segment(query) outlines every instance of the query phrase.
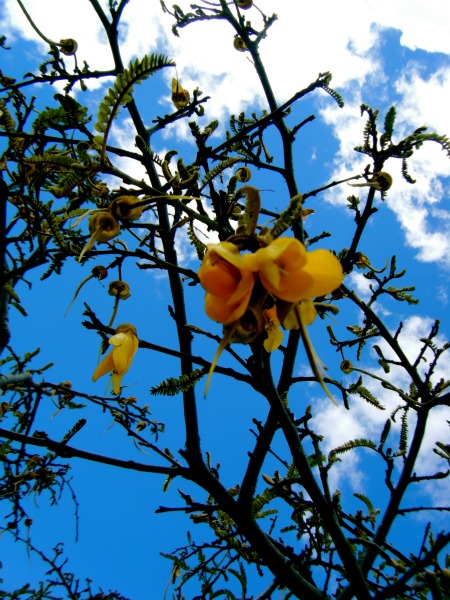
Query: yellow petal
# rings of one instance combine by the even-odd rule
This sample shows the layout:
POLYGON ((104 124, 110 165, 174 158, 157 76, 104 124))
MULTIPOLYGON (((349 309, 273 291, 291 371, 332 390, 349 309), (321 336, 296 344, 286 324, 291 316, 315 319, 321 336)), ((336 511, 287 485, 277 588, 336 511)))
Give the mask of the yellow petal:
POLYGON ((277 349, 280 345, 283 339, 283 333, 278 325, 271 319, 266 327, 266 331, 268 335, 263 343, 264 347, 267 352, 271 352, 277 349))
POLYGON ((307 289, 308 296, 304 296, 310 298, 324 295, 330 293, 336 289, 341 285, 343 278, 343 272, 342 267, 337 258, 330 252, 326 250, 320 249, 308 253, 308 258, 307 263, 302 270, 311 276, 313 280, 312 285, 307 289))
POLYGON ((114 372, 119 375, 125 374, 129 368, 130 365, 137 350, 138 344, 137 337, 129 331, 127 332, 121 332, 111 337, 109 343, 114 345, 115 347, 112 353, 114 365, 114 372))
POLYGON ((102 362, 98 365, 93 374, 92 379, 95 382, 102 376, 106 374, 114 369, 114 365, 112 352, 103 358, 102 362))
POLYGON ((121 383, 122 375, 116 374, 118 373, 113 372, 111 376, 111 379, 113 388, 113 392, 115 395, 119 395, 121 391, 121 383))

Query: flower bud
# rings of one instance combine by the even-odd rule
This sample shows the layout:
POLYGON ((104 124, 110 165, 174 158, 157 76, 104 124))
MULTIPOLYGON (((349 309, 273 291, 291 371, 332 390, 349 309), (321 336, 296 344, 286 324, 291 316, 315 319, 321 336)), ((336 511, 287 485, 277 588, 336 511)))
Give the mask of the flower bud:
POLYGON ((38 455, 34 455, 30 457, 27 462, 27 467, 31 469, 32 469, 41 463, 41 457, 38 455))
POLYGON ((66 38, 68 39, 61 39, 59 43, 60 49, 61 52, 65 55, 70 56, 75 54, 78 48, 78 44, 75 40, 71 38, 66 38))
POLYGON ((126 282, 119 280, 114 280, 109 285, 108 294, 117 298, 121 300, 127 300, 131 295, 129 286, 126 282))
POLYGON ((341 363, 340 367, 341 371, 345 373, 346 374, 350 374, 353 370, 353 366, 350 360, 343 360, 341 363))
POLYGON ((235 49, 241 52, 245 52, 247 49, 247 48, 246 44, 242 38, 236 35, 234 38, 233 45, 235 49))
POLYGON ((238 7, 241 9, 247 10, 247 9, 251 8, 253 4, 253 0, 237 0, 236 2, 238 7))
POLYGON ((370 266, 370 262, 367 256, 360 252, 355 253, 355 263, 357 267, 362 269, 370 266))
POLYGON ((98 279, 100 281, 106 278, 108 274, 108 272, 106 268, 100 265, 98 265, 92 269, 92 275, 98 279))
POLYGON ((190 99, 190 95, 188 91, 182 88, 179 82, 176 78, 172 78, 172 101, 176 108, 179 110, 185 107, 189 103, 190 99))

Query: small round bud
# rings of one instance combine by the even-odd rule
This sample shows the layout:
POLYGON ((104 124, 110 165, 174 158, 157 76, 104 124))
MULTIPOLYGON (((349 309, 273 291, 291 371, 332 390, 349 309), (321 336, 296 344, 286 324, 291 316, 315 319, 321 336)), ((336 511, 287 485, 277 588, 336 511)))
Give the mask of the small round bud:
POLYGON ((345 373, 346 374, 350 374, 353 370, 353 366, 350 360, 343 360, 341 363, 340 367, 341 371, 345 373))
POLYGON ((65 388, 67 389, 71 389, 73 384, 69 381, 67 380, 60 383, 60 386, 65 388))
POLYGON ((66 38, 68 39, 61 39, 59 43, 60 51, 65 55, 70 56, 75 54, 78 48, 78 44, 75 40, 71 38, 66 38))
POLYGON ((33 521, 31 518, 26 518, 24 522, 24 523, 26 527, 30 527, 32 525, 33 521))
POLYGON ((246 10, 252 7, 253 3, 253 0, 237 0, 236 2, 238 7, 242 9, 246 10))
POLYGON ((129 286, 126 282, 119 280, 114 281, 110 282, 108 292, 109 295, 117 298, 121 300, 127 300, 131 295, 129 286))
POLYGON ((98 265, 92 269, 92 275, 98 279, 100 281, 106 278, 108 274, 108 272, 106 268, 100 265, 98 265))
POLYGON ((245 52, 247 49, 247 48, 246 44, 242 38, 236 35, 234 38, 233 43, 234 48, 239 51, 241 52, 245 52))
POLYGON ((31 469, 32 469, 41 463, 41 457, 38 455, 32 455, 27 462, 27 467, 31 469))
POLYGON ((370 266, 370 262, 367 256, 360 252, 355 253, 355 263, 357 267, 362 269, 370 266))
POLYGON ((145 421, 139 421, 136 426, 136 431, 141 431, 145 429, 147 425, 145 421))

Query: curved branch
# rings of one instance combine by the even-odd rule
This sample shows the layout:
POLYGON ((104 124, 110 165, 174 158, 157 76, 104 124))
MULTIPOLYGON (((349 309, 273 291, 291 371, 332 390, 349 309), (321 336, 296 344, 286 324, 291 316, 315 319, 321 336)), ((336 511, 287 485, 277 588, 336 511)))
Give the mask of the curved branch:
POLYGON ((165 467, 141 463, 131 460, 123 460, 82 450, 69 446, 48 438, 41 438, 25 435, 12 431, 6 429, 0 428, 0 437, 25 444, 46 448, 50 450, 55 454, 63 458, 79 458, 116 467, 142 472, 162 474, 174 477, 181 476, 191 480, 190 471, 188 468, 178 467, 165 467))

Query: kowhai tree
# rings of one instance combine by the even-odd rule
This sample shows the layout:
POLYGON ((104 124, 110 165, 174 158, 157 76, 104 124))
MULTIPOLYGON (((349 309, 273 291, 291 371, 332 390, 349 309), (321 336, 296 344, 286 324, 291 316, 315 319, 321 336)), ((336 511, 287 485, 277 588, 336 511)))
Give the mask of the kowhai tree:
MULTIPOLYGON (((184 513, 190 529, 171 553, 164 552, 172 570, 166 598, 288 598, 335 599, 442 598, 450 596, 449 557, 444 553, 450 534, 414 520, 417 513, 448 512, 449 506, 425 507, 410 490, 449 476, 450 445, 437 439, 434 451, 441 461, 439 470, 416 471, 429 416, 450 405, 449 381, 440 375, 440 365, 450 344, 442 341, 437 318, 414 357, 404 344, 402 321, 393 329, 386 324, 383 307, 395 302, 415 306, 414 288, 393 256, 379 269, 380 256, 365 256, 361 245, 374 216, 395 188, 389 165, 401 160, 403 178, 413 184, 407 161, 424 143, 437 142, 450 155, 449 139, 414 122, 408 135, 400 140, 395 133, 396 107, 381 117, 377 108, 362 104, 361 145, 354 150, 366 157, 366 168, 344 180, 322 182, 313 189, 300 189, 298 172, 303 168, 295 153, 304 128, 315 126, 301 111, 302 101, 317 93, 342 107, 345 99, 331 86, 332 74, 325 72, 280 104, 258 52, 277 16, 264 14, 252 0, 204 2, 189 6, 161 3, 161 10, 172 16, 176 37, 188 27, 208 28, 213 20, 228 28, 236 51, 252 62, 264 98, 265 110, 231 116, 230 123, 208 122, 208 97, 199 89, 185 90, 171 58, 155 52, 123 64, 119 33, 127 0, 110 0, 106 11, 98 0, 89 0, 111 46, 111 70, 100 72, 81 65, 76 39, 48 40, 21 2, 26 17, 48 46, 48 54, 32 74, 0 74, 1 200, 1 463, 3 535, 25 545, 49 567, 47 580, 0 593, 2 598, 123 598, 118 591, 101 594, 67 569, 62 545, 49 552, 35 544, 32 525, 40 516, 31 499, 57 504, 63 494, 77 496, 69 472, 74 459, 135 471, 161 485, 174 501, 153 506, 160 513, 184 513), (102 354, 97 367, 80 359, 86 387, 53 380, 51 365, 41 365, 39 351, 16 352, 9 325, 12 313, 26 315, 30 287, 48 279, 74 290, 71 310, 85 302, 78 333, 102 354), (259 414, 238 426, 251 432, 250 442, 229 435, 238 464, 234 473, 221 473, 221 458, 206 445, 203 415, 206 405, 239 406, 251 392, 260 401, 259 414), (313 417, 327 403, 336 403, 336 420, 359 403, 368 403, 375 414, 385 409, 377 393, 388 392, 396 409, 386 413, 374 438, 353 438, 325 453, 326 431, 318 429, 313 417), (347 208, 354 218, 344 246, 334 246, 333 231, 309 236, 308 223, 321 218, 321 197, 329 188, 352 185, 347 208), (377 494, 372 498, 357 488, 349 495, 334 487, 334 474, 349 453, 361 453, 373 465, 377 494), (76 443, 97 413, 122 433, 121 457, 88 450, 76 443), (145 95, 170 72, 171 111, 145 115, 145 95), (173 420, 183 418, 175 441, 165 442, 171 416, 162 421, 154 404, 155 397, 180 398, 173 420), (161 273, 169 289, 167 320, 160 328, 150 315, 161 273), (190 153, 182 144, 158 153, 165 131, 183 124, 191 137, 190 153), (399 520, 420 526, 415 549, 405 550, 392 533, 399 520), (150 366, 170 359, 171 375, 152 382, 134 368, 138 356, 150 366), (135 149, 127 150, 114 143, 114 129, 131 121, 135 149), (362 299, 353 288, 348 275, 358 269, 370 284, 370 297, 362 299), (104 96, 94 110, 87 99, 90 81, 101 82, 104 96), (143 308, 131 322, 121 317, 132 293, 143 308), (55 422, 42 417, 51 402, 66 429, 62 437, 55 422), (100 308, 92 309, 89 295, 96 280, 102 284, 100 308), (136 397, 127 392, 132 378, 139 378, 146 391, 136 397), (91 382, 110 377, 108 390, 101 396, 91 382), (311 371, 298 375, 299 356, 307 359, 311 371), (39 98, 52 89, 50 105, 43 108, 39 98), (377 365, 366 368, 373 352, 377 365), (321 402, 310 402, 312 388, 321 402), (319 358, 327 350, 326 369, 319 358), (407 385, 397 385, 399 371, 407 385), (337 331, 336 319, 347 324, 337 331)), ((14 52, 3 38, 1 52, 14 52)), ((234 414, 236 423, 247 415, 234 414)))

